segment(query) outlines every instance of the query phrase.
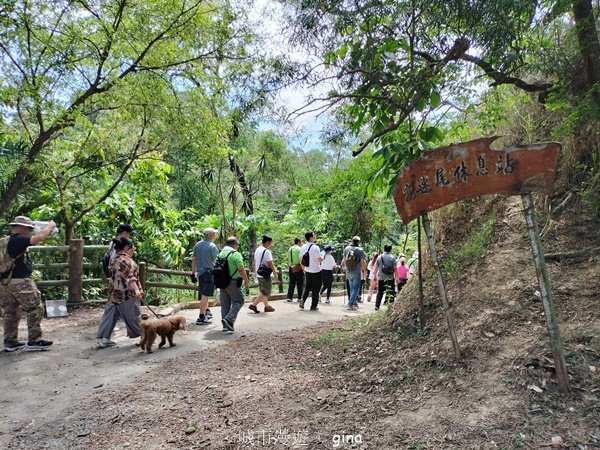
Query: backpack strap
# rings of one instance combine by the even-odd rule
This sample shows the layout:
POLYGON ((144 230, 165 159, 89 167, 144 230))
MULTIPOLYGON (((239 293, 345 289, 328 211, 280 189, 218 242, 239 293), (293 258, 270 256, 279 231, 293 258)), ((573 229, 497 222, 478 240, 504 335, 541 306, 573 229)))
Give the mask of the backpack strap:
POLYGON ((262 261, 264 257, 267 250, 268 249, 264 248, 263 253, 259 262, 259 268, 262 264, 262 261))
MULTIPOLYGON (((231 254, 236 252, 236 250, 232 250, 227 254, 226 258, 227 264, 228 262, 228 259, 231 254)), ((238 272, 238 267, 236 267, 236 269, 231 275, 227 275, 231 278, 238 272)), ((228 268, 229 268, 229 264, 228 264, 228 268)))

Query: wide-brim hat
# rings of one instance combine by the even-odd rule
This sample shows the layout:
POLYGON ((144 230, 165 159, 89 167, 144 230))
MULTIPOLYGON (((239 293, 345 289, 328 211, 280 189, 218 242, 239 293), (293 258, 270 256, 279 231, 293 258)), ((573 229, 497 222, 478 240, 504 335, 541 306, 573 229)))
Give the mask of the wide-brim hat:
POLYGON ((28 217, 24 216, 18 216, 12 221, 14 222, 9 223, 9 226, 21 226, 28 227, 32 229, 36 228, 35 227, 32 220, 28 217))

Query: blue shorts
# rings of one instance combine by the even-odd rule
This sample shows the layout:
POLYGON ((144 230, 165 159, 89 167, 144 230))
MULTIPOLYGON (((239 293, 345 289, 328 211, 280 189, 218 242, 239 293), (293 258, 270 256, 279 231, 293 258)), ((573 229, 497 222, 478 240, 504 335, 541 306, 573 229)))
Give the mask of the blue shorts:
POLYGON ((203 296, 207 296, 209 297, 214 295, 214 279, 213 275, 211 271, 208 271, 198 276, 199 288, 200 294, 203 296))

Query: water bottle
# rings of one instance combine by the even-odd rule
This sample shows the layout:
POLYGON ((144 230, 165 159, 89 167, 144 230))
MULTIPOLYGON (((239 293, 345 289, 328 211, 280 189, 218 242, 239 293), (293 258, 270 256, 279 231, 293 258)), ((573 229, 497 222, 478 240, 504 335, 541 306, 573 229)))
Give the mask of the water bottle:
MULTIPOLYGON (((43 229, 44 228, 49 224, 49 221, 42 221, 34 220, 33 223, 36 233, 43 229)), ((58 234, 59 230, 57 226, 55 226, 51 232, 50 234, 58 234)))

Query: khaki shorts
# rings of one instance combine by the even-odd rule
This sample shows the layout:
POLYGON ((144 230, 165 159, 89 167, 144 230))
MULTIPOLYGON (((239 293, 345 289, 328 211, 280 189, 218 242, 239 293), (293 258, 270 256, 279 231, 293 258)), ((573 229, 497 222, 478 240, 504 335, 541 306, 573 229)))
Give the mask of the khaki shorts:
POLYGON ((269 276, 269 278, 258 277, 259 291, 261 295, 267 296, 267 297, 271 295, 272 289, 272 280, 269 276))

